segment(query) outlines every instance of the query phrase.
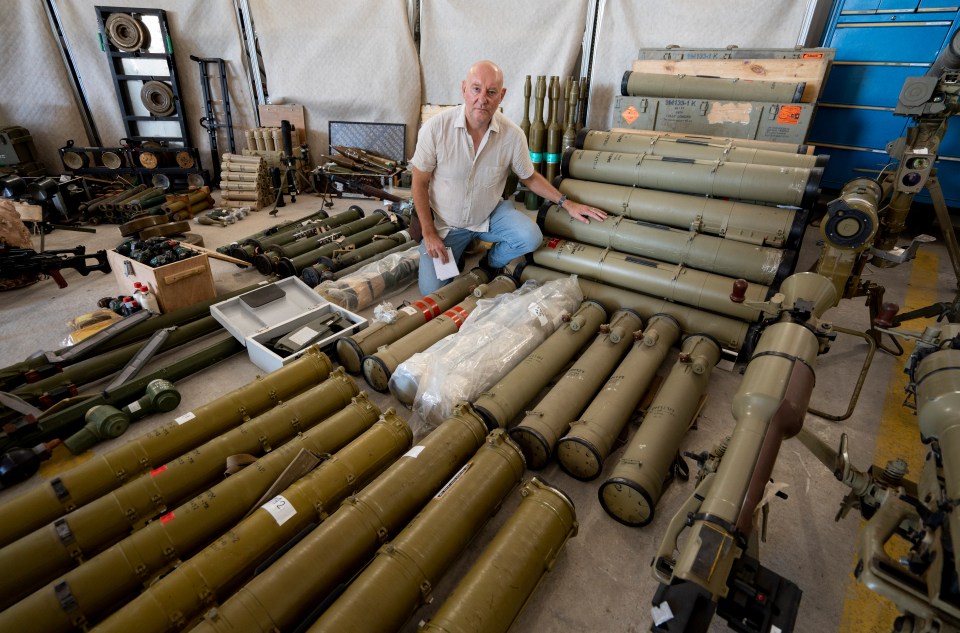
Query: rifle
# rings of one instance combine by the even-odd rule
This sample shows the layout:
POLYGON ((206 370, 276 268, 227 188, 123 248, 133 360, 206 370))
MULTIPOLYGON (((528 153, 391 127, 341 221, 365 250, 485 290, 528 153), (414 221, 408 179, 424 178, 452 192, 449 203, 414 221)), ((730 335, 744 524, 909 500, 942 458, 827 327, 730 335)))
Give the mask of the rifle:
POLYGON ((0 245, 0 278, 16 278, 26 274, 43 274, 52 277, 60 288, 66 288, 67 284, 60 271, 65 268, 72 268, 84 276, 93 271, 112 272, 105 249, 87 255, 83 245, 70 249, 50 250, 39 252, 29 248, 12 248, 7 245, 0 245))

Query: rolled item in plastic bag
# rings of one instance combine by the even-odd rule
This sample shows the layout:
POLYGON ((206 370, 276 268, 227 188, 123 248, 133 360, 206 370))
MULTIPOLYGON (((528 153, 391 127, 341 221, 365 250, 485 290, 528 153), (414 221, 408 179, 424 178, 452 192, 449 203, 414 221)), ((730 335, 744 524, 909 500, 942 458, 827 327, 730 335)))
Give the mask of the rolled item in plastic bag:
POLYGON ((416 415, 410 422, 416 436, 429 431, 450 414, 455 404, 462 400, 471 401, 499 380, 559 327, 564 314, 572 314, 582 302, 582 293, 574 276, 542 284, 525 284, 515 292, 501 295, 493 299, 481 299, 458 333, 444 338, 423 352, 414 355, 396 369, 391 378, 391 392, 395 382, 403 381, 417 385, 413 406, 416 415))
POLYGON ((414 246, 406 251, 392 254, 368 265, 352 274, 337 280, 324 281, 314 289, 321 296, 329 301, 346 309, 355 311, 364 309, 374 303, 403 291, 418 278, 419 255, 418 246, 414 246))

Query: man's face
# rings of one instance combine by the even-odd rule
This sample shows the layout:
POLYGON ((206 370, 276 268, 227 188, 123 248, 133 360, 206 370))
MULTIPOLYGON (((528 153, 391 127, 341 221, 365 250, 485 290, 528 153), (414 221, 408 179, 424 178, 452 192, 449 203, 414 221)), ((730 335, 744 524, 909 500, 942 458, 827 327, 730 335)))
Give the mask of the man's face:
POLYGON ((502 86, 502 80, 494 69, 488 66, 482 65, 472 70, 462 85, 462 90, 465 107, 465 115, 472 128, 485 129, 489 124, 494 114, 502 101, 506 91, 502 86))

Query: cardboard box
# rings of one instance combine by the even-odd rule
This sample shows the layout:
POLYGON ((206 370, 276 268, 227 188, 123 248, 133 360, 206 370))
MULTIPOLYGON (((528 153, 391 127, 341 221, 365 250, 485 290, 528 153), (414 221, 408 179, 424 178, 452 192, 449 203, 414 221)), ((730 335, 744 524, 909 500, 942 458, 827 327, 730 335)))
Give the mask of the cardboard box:
POLYGON ((208 257, 204 252, 190 258, 154 268, 124 256, 111 249, 106 254, 120 289, 120 294, 133 295, 135 281, 146 285, 157 299, 162 312, 167 313, 215 297, 216 293, 208 257))
POLYGON ((342 337, 356 333, 367 326, 367 320, 324 299, 297 277, 289 277, 273 283, 265 284, 257 289, 211 306, 210 314, 247 347, 250 360, 264 371, 273 371, 297 358, 313 345, 326 347, 342 337), (295 332, 307 338, 311 333, 306 328, 311 322, 329 315, 336 315, 349 322, 350 326, 315 341, 296 352, 283 356, 277 353, 267 345, 270 341, 295 332))

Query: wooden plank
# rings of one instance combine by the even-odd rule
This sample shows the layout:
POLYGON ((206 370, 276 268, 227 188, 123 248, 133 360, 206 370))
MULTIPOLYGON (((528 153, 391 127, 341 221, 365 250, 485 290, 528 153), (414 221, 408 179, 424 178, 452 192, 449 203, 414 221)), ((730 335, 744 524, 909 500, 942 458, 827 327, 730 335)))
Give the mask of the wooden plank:
POLYGON ((306 130, 303 105, 287 104, 280 105, 262 104, 258 106, 261 125, 263 127, 281 127, 281 120, 288 120, 296 129, 298 139, 297 144, 303 144, 306 140, 306 130))
POLYGON ((26 221, 43 222, 43 210, 42 206, 11 200, 11 202, 22 220, 26 221))
POLYGON ((829 65, 829 61, 825 59, 730 59, 724 60, 702 59, 685 59, 683 60, 635 60, 632 64, 632 71, 657 74, 676 74, 697 75, 769 81, 807 82, 800 102, 811 103, 816 101, 822 88, 829 65))

